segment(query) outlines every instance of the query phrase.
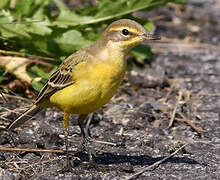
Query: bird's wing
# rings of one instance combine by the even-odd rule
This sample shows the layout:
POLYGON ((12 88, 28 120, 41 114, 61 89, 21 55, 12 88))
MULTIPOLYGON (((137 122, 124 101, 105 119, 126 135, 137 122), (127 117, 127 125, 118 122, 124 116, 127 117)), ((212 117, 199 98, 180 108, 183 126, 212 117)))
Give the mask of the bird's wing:
POLYGON ((47 81, 39 93, 36 99, 35 104, 37 104, 43 99, 49 96, 50 96, 59 90, 60 90, 74 83, 74 80, 72 79, 72 75, 75 67, 79 64, 91 58, 89 54, 83 51, 80 51, 68 57, 51 76, 47 81))

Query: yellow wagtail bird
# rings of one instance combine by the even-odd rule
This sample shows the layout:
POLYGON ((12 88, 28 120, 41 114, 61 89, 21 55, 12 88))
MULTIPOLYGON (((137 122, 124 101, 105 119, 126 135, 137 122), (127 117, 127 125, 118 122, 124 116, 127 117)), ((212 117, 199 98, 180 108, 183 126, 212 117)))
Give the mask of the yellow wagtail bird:
MULTIPOLYGON (((78 122, 85 145, 87 144, 88 136, 84 129, 85 120, 88 114, 97 110, 109 101, 115 93, 123 79, 126 69, 126 63, 125 56, 131 48, 146 40, 156 40, 160 38, 147 33, 143 27, 135 21, 127 19, 122 19, 111 23, 104 32, 102 37, 98 41, 91 45, 80 50, 68 57, 50 77, 38 95, 35 102, 30 109, 25 112, 15 120, 15 121, 8 125, 7 130, 12 130, 18 127, 43 108, 52 107, 56 107, 63 112, 63 129, 65 133, 67 155, 68 157, 68 130, 69 118, 71 114, 79 114, 78 122)), ((69 161, 67 165, 69 166, 69 161)))

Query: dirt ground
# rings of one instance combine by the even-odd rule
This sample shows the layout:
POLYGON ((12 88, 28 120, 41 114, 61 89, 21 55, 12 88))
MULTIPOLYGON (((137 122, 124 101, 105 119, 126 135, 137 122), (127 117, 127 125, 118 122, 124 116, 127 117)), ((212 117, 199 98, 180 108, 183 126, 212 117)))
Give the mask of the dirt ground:
MULTIPOLYGON (((33 179, 49 180, 60 179, 125 179, 144 168, 151 165, 169 155, 182 145, 188 143, 182 150, 156 168, 141 173, 136 179, 206 179, 220 179, 220 54, 220 0, 189 0, 185 6, 173 5, 158 9, 150 13, 139 13, 150 18, 156 23, 155 33, 165 37, 162 42, 150 44, 155 55, 151 63, 149 63, 141 70, 137 68, 128 73, 122 87, 115 97, 101 110, 93 114, 90 128, 92 137, 97 140, 112 142, 117 146, 94 143, 89 144, 93 150, 95 166, 90 167, 81 162, 88 160, 87 154, 79 149, 81 140, 79 127, 74 125, 76 117, 72 118, 70 125, 70 141, 74 171, 63 173, 59 171, 65 162, 65 154, 34 152, 10 152, 0 151, 0 179, 7 180, 14 179, 18 180, 33 179)), ((54 109, 48 109, 37 115, 35 120, 28 122, 8 135, 3 133, 0 138, 0 145, 6 147, 34 148, 45 149, 65 149, 62 134, 62 114, 54 109)), ((13 109, 19 106, 28 106, 24 102, 11 99, 8 105, 0 104, 13 109)), ((7 115, 7 118, 15 118, 15 115, 7 115)))

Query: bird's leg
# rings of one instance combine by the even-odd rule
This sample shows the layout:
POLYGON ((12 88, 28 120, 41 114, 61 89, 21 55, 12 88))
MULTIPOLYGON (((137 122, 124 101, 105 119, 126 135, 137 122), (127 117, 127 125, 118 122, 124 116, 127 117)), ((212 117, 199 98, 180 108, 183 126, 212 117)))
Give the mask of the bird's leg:
POLYGON ((86 123, 85 130, 85 134, 88 139, 89 142, 93 142, 97 143, 102 144, 113 146, 119 146, 117 144, 110 142, 103 141, 97 140, 92 138, 91 135, 89 127, 91 122, 93 113, 91 114, 90 115, 86 123))
POLYGON ((60 171, 65 172, 71 172, 73 171, 72 166, 70 161, 69 150, 69 144, 68 139, 69 131, 68 133, 69 120, 69 116, 71 116, 67 113, 64 113, 63 118, 63 128, 65 141, 66 151, 66 156, 67 160, 66 161, 66 166, 60 171))
POLYGON ((91 135, 89 127, 92 119, 93 114, 92 112, 89 116, 88 120, 87 120, 85 128, 85 132, 86 136, 90 139, 92 138, 91 135))
POLYGON ((88 143, 88 133, 86 133, 84 129, 85 127, 85 126, 84 122, 87 117, 87 115, 80 115, 78 119, 78 123, 80 128, 83 140, 83 145, 84 145, 88 143))
POLYGON ((84 131, 85 124, 84 123, 85 118, 86 120, 87 114, 85 115, 80 115, 78 119, 78 123, 82 134, 83 140, 82 147, 83 145, 83 147, 87 152, 89 156, 89 162, 91 165, 92 163, 93 165, 92 154, 89 148, 88 143, 89 142, 88 135, 88 131, 86 130, 87 132, 84 131))

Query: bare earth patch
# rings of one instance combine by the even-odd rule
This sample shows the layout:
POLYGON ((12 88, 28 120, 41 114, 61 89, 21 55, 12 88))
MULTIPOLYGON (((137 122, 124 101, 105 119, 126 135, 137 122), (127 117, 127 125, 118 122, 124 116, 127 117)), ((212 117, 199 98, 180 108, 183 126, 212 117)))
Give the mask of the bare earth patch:
MULTIPOLYGON (((23 152, 13 149, 6 151, 0 151, 0 176, 4 179, 121 179, 127 178, 148 179, 220 179, 220 67, 220 2, 216 0, 205 1, 199 0, 189 0, 187 6, 173 5, 156 10, 150 14, 141 14, 152 18, 157 26, 156 33, 166 37, 161 42, 150 45, 155 53, 155 58, 151 64, 146 65, 144 69, 134 70, 128 73, 121 89, 108 105, 92 116, 90 129, 93 138, 102 141, 113 142, 109 145, 94 142, 90 144, 94 152, 95 167, 88 167, 83 162, 88 160, 87 153, 78 150, 81 142, 80 131, 73 116, 70 126, 70 143, 73 156, 72 160, 75 173, 63 173, 59 172, 65 162, 64 145, 62 133, 62 114, 54 109, 48 109, 38 114, 34 120, 27 123, 9 134, 2 133, 0 139, 0 147, 17 148, 23 148, 23 152), (188 144, 177 153, 161 164, 152 168, 148 167, 173 153, 184 144, 188 144), (46 149, 59 151, 42 152, 46 149), (138 176, 132 176, 139 172, 138 176)), ((7 119, 12 119, 16 116, 7 110, 27 106, 26 102, 7 96, 9 102, 4 104, 5 99, 1 99, 1 106, 5 107, 1 112, 0 117, 5 120, 3 126, 7 124, 7 119)))

